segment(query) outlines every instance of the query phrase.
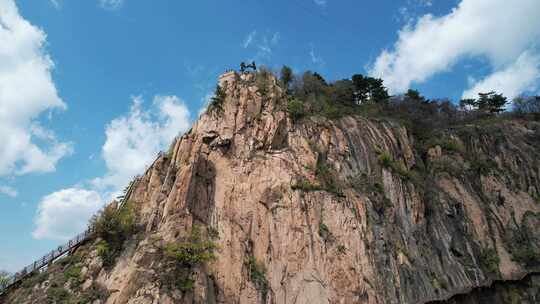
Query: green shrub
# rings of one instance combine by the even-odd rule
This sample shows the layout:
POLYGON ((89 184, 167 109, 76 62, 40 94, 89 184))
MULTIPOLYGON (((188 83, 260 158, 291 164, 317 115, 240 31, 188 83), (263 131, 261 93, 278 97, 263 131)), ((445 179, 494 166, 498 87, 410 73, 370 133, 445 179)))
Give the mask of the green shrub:
POLYGON ((111 252, 110 248, 108 244, 104 239, 97 244, 97 252, 100 257, 101 257, 104 266, 112 266, 114 262, 115 258, 115 253, 111 252))
POLYGON ((185 278, 187 279, 181 279, 179 282, 178 287, 181 291, 186 292, 192 291, 194 288, 195 280, 194 280, 190 278, 185 278))
POLYGON ((507 228, 507 238, 509 242, 509 248, 512 256, 512 260, 527 267, 533 267, 540 266, 540 250, 535 247, 536 239, 534 235, 527 224, 526 219, 530 214, 528 210, 524 215, 523 221, 521 225, 515 223, 515 228, 507 228))
POLYGON ((0 290, 1 290, 7 286, 9 282, 9 273, 4 271, 0 271, 0 290))
POLYGON ((433 160, 429 163, 431 168, 436 172, 445 172, 451 175, 452 176, 461 176, 465 171, 461 163, 451 158, 446 156, 441 156, 443 157, 433 160))
POLYGON ((25 277, 22 281, 21 286, 24 288, 32 288, 37 285, 43 283, 48 277, 49 273, 46 271, 41 272, 37 271, 35 271, 27 277, 25 277))
POLYGON ((493 171, 497 169, 497 165, 493 160, 485 158, 479 158, 477 157, 470 160, 470 170, 475 173, 481 175, 487 175, 493 171))
POLYGON ((443 289, 447 289, 448 287, 447 283, 444 281, 440 280, 435 277, 433 277, 431 282, 434 288, 438 290, 443 289))
POLYGON ((387 152, 383 152, 379 155, 378 160, 382 167, 389 169, 394 173, 398 175, 403 179, 407 181, 411 181, 417 183, 419 178, 414 172, 410 171, 404 166, 399 162, 394 160, 391 155, 387 152))
POLYGON ((313 184, 306 179, 303 179, 299 181, 292 185, 291 184, 291 189, 294 190, 300 190, 309 192, 310 191, 320 191, 324 189, 321 186, 313 184))
POLYGON ((111 293, 105 287, 100 284, 93 282, 91 286, 86 290, 83 292, 79 301, 78 304, 91 304, 95 302, 93 301, 100 300, 101 300, 101 303, 105 302, 111 293))
POLYGON ((370 195, 375 194, 384 194, 384 188, 381 183, 377 181, 377 177, 374 175, 369 176, 365 173, 361 173, 353 176, 348 179, 352 188, 361 193, 364 192, 370 195))
POLYGON ((349 182, 351 187, 357 191, 360 192, 369 191, 368 189, 373 187, 373 185, 372 176, 369 176, 365 173, 359 173, 349 177, 349 182))
POLYGON ((83 282, 81 271, 82 268, 79 266, 70 266, 69 268, 64 271, 64 276, 66 280, 71 280, 72 284, 73 287, 77 287, 81 285, 83 282))
POLYGON ((287 104, 287 110, 290 114, 293 120, 298 120, 302 118, 306 113, 305 112, 304 106, 302 101, 292 98, 294 99, 289 100, 287 104))
POLYGON ((322 116, 332 119, 340 118, 343 114, 340 108, 337 104, 327 101, 323 103, 322 112, 322 116))
POLYGON ((186 242, 182 242, 167 244, 164 249, 165 256, 174 260, 183 267, 193 267, 215 259, 216 257, 214 252, 217 248, 217 245, 211 241, 203 240, 201 236, 200 228, 196 226, 193 226, 190 236, 186 242))
POLYGON ((333 237, 333 236, 327 225, 325 224, 321 221, 319 224, 318 231, 318 233, 322 239, 326 242, 332 241, 333 237))
POLYGON ((456 141, 452 139, 446 138, 441 139, 439 138, 433 138, 435 139, 430 139, 426 144, 426 149, 432 148, 436 146, 440 146, 443 150, 450 152, 464 152, 465 148, 465 147, 456 141))
POLYGON ((102 257, 104 266, 109 267, 113 266, 117 256, 119 255, 125 241, 135 233, 135 216, 131 202, 127 202, 118 210, 115 204, 107 206, 96 215, 92 219, 90 224, 96 236, 103 240, 98 245, 98 254, 102 257))
POLYGON ((387 152, 383 152, 379 155, 378 160, 381 166, 385 167, 383 168, 391 169, 391 168, 393 164, 393 159, 391 155, 387 152))
POLYGON ((219 239, 219 232, 216 228, 210 227, 208 229, 208 234, 211 239, 219 239))
POLYGON ((376 192, 381 193, 385 192, 384 191, 384 187, 381 183, 377 183, 377 182, 373 184, 373 186, 376 192))
POLYGON ((257 262, 257 261, 253 255, 248 257, 246 262, 249 272, 249 278, 251 282, 253 282, 256 287, 261 293, 265 299, 269 289, 269 285, 268 281, 266 277, 266 271, 263 265, 257 262))
POLYGON ((491 273, 498 274, 499 272, 499 268, 500 258, 499 258, 496 250, 492 248, 486 248, 481 251, 479 258, 480 258, 480 262, 484 269, 488 270, 491 273))
POLYGON ((197 226, 193 226, 189 236, 183 242, 171 243, 164 246, 163 251, 166 260, 166 264, 170 266, 172 272, 165 273, 163 279, 167 283, 172 284, 182 291, 187 292, 193 290, 195 281, 192 277, 194 268, 216 259, 215 251, 219 247, 214 243, 201 237, 201 229, 197 226))
POLYGON ((328 164, 324 161, 320 159, 317 163, 316 176, 319 182, 324 190, 338 196, 343 196, 342 191, 337 180, 336 173, 333 167, 328 164))
POLYGON ((57 303, 70 303, 71 299, 71 295, 68 290, 62 287, 50 287, 47 291, 47 299, 48 303, 54 304, 57 303))
POLYGON ((532 247, 530 246, 526 246, 518 248, 512 250, 512 260, 527 267, 537 266, 540 265, 540 253, 532 247))
POLYGON ((364 173, 360 173, 362 174, 357 174, 349 178, 351 185, 354 189, 360 193, 366 193, 373 205, 374 210, 380 215, 384 214, 386 209, 391 208, 393 205, 391 201, 386 196, 384 192, 384 188, 382 184, 377 181, 377 176, 373 175, 369 176, 364 173))

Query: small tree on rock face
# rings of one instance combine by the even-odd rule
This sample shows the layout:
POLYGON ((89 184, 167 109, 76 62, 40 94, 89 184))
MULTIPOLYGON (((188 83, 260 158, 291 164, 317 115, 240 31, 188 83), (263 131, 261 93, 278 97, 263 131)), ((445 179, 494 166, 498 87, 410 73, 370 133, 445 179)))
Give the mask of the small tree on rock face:
POLYGON ((287 91, 288 91, 291 81, 292 83, 293 77, 293 72, 291 68, 287 66, 283 66, 280 72, 280 79, 284 86, 287 91))
POLYGON ((9 278, 10 274, 6 271, 0 270, 0 290, 6 288, 9 282, 9 278))
POLYGON ((222 111, 223 109, 223 103, 225 99, 226 95, 225 89, 218 85, 217 84, 216 89, 214 95, 211 99, 210 103, 208 107, 208 112, 217 111, 222 111))
POLYGON ((117 256, 120 252, 125 241, 135 233, 135 214, 131 203, 129 201, 118 210, 116 204, 112 204, 104 207, 98 214, 94 215, 90 221, 90 226, 93 230, 94 234, 102 240, 98 246, 98 254, 102 257, 104 265, 108 267, 112 266, 117 256))

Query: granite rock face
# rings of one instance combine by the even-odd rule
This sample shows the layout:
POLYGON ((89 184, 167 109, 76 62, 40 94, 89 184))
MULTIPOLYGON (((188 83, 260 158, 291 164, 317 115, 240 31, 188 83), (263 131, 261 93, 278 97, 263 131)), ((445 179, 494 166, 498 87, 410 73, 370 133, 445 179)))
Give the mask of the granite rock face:
MULTIPOLYGON (((112 269, 103 268, 95 247, 97 240, 82 247, 84 274, 83 290, 99 283, 109 291, 107 298, 94 303, 310 303, 425 303, 443 301, 450 303, 482 303, 481 292, 495 294, 509 284, 536 284, 536 289, 527 285, 520 299, 538 299, 538 262, 536 258, 540 245, 540 129, 539 122, 511 121, 488 129, 472 125, 448 131, 445 140, 453 145, 435 144, 421 154, 407 129, 395 122, 350 116, 334 120, 316 117, 294 122, 288 115, 286 95, 272 76, 261 82, 249 73, 226 83, 226 95, 221 108, 202 115, 190 131, 178 138, 140 179, 130 199, 137 211, 137 222, 141 229, 126 245, 112 269), (167 287, 162 278, 162 254, 155 244, 175 242, 186 236, 193 226, 201 227, 203 234, 212 234, 217 245, 216 258, 193 269, 194 286, 188 291, 167 287), (255 274, 250 260, 258 265, 255 274)), ((18 297, 22 303, 32 303, 49 288, 42 283, 24 297, 18 288, 9 293, 6 304, 18 297)))

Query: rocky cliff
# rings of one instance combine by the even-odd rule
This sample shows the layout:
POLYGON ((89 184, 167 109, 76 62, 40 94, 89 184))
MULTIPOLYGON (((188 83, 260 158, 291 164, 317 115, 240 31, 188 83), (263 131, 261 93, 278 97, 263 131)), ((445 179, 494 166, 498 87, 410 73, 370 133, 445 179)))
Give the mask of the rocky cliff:
POLYGON ((332 119, 313 117, 294 121, 287 113, 287 95, 273 76, 260 82, 253 73, 228 80, 221 102, 197 121, 191 130, 174 142, 171 146, 138 181, 129 200, 135 212, 137 230, 123 245, 120 254, 109 267, 104 267, 98 239, 91 240, 69 257, 50 266, 48 270, 29 279, 5 297, 3 303, 40 303, 70 301, 65 303, 366 303, 479 303, 488 298, 495 303, 540 303, 540 123, 526 120, 510 120, 495 124, 465 125, 446 131, 422 152, 408 130, 395 121, 354 116, 332 119))

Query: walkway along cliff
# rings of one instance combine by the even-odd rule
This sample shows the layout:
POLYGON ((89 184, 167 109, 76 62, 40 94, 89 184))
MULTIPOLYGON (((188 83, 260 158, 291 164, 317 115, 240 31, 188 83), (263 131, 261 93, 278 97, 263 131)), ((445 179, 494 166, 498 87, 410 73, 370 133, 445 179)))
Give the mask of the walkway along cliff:
POLYGON ((177 139, 140 179, 129 198, 137 228, 123 244, 117 257, 105 267, 99 238, 88 241, 68 258, 54 263, 46 272, 32 276, 1 299, 4 303, 307 303, 479 303, 492 298, 492 303, 540 303, 540 163, 540 122, 530 120, 510 120, 491 125, 472 125, 450 130, 423 154, 417 150, 414 138, 406 128, 395 121, 354 115, 333 119, 316 116, 294 121, 287 111, 287 94, 272 75, 262 73, 230 74, 222 82, 223 94, 194 125, 192 129, 177 139))

